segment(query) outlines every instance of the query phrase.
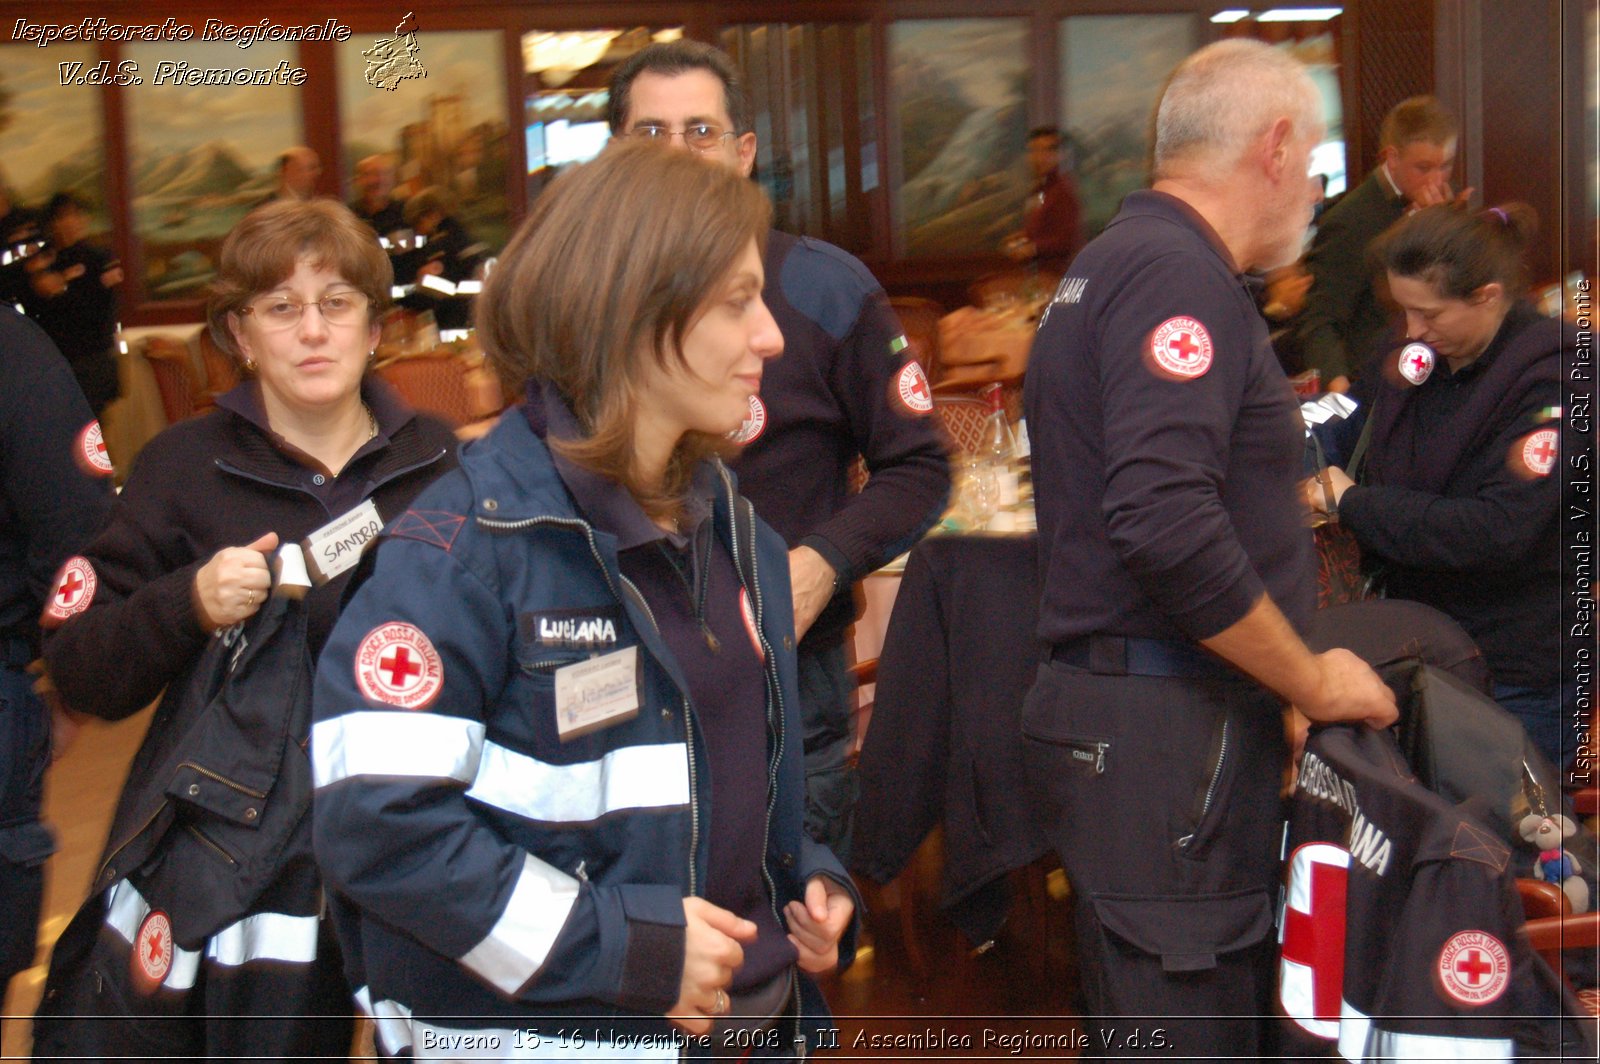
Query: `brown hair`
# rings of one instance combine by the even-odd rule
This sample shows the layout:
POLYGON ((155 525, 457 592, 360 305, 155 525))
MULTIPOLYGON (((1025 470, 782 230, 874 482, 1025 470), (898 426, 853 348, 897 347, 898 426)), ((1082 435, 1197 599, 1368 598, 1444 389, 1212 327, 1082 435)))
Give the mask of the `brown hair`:
POLYGON ((742 134, 751 130, 750 107, 736 68, 727 54, 705 43, 688 39, 652 43, 628 58, 615 69, 610 79, 607 116, 609 127, 613 134, 621 133, 631 105, 631 84, 640 73, 648 72, 667 77, 675 77, 694 70, 703 70, 717 77, 723 85, 726 111, 734 127, 733 132, 742 134))
POLYGON ((1501 283, 1508 297, 1519 297, 1525 286, 1525 253, 1537 229, 1537 216, 1532 208, 1520 202, 1472 212, 1452 205, 1433 206, 1405 216, 1380 237, 1374 252, 1382 267, 1393 274, 1432 283, 1444 297, 1465 300, 1488 283, 1501 283))
POLYGON ((1402 101, 1390 110, 1380 125, 1380 147, 1404 148, 1408 144, 1420 141, 1441 146, 1459 135, 1455 116, 1431 96, 1415 96, 1402 101))
POLYGON ((643 485, 634 468, 633 425, 637 408, 648 399, 637 392, 644 357, 664 367, 669 356, 684 364, 681 343, 751 240, 763 247, 771 208, 760 188, 733 170, 687 153, 631 141, 612 141, 597 159, 564 173, 542 194, 505 249, 476 303, 478 339, 508 390, 519 390, 529 378, 551 382, 571 407, 584 433, 583 439, 552 444, 568 458, 624 485, 652 517, 676 512, 697 460, 724 447, 722 438, 690 433, 679 443, 662 486, 643 485))
POLYGON ((278 200, 254 209, 229 232, 221 246, 218 276, 213 283, 206 313, 209 332, 217 346, 238 362, 243 360, 229 326, 229 319, 260 294, 275 288, 294 273, 298 259, 309 258, 316 268, 332 270, 368 298, 368 320, 375 322, 390 306, 393 269, 373 230, 337 201, 322 198, 303 201, 278 200))
POLYGON ((402 210, 403 219, 406 225, 414 227, 425 214, 436 212, 442 215, 449 215, 451 211, 451 204, 444 190, 437 186, 428 186, 407 199, 402 210))

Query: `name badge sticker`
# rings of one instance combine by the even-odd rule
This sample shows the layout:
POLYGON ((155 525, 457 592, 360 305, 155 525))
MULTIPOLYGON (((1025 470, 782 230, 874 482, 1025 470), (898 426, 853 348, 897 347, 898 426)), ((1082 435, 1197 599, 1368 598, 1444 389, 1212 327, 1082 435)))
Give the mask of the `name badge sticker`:
POLYGON ((637 715, 639 707, 639 666, 636 646, 630 646, 616 651, 557 669, 554 676, 558 736, 563 742, 630 720, 637 715))
POLYGON ((366 548, 376 540, 384 525, 373 500, 368 499, 348 512, 309 534, 304 541, 304 548, 313 579, 320 586, 356 565, 366 548))

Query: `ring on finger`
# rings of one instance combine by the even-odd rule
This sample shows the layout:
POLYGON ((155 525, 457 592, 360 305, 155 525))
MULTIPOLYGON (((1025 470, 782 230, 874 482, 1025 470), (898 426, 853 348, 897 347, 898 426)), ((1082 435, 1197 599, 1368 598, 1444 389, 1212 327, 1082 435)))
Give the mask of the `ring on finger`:
POLYGON ((712 1011, 713 1015, 723 1015, 728 1011, 729 1003, 727 996, 723 990, 719 988, 716 992, 712 1011))
POLYGON ((247 607, 255 605, 255 591, 252 589, 247 589, 247 599, 246 601, 247 607))

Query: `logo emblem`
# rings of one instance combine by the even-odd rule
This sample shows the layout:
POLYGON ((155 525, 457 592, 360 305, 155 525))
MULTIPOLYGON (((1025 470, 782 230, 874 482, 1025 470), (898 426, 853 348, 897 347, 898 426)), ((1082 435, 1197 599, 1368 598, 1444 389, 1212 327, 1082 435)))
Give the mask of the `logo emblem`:
POLYGON ((114 471, 104 439, 102 427, 97 420, 92 420, 81 429, 75 440, 74 456, 81 468, 90 475, 100 477, 112 475, 114 471))
POLYGON ((763 403, 757 395, 752 394, 749 398, 749 413, 738 429, 729 435, 729 440, 738 445, 749 445, 762 435, 767 423, 767 413, 763 403))
POLYGON ((1511 965, 1508 952, 1500 941, 1486 932, 1472 930, 1457 933, 1444 944, 1439 957, 1436 973, 1439 985, 1446 995, 1458 1002, 1471 1006, 1480 1006, 1493 1002, 1505 991, 1509 983, 1511 965))
POLYGON ((1530 472, 1541 477, 1548 476, 1554 469, 1558 452, 1558 436, 1555 428, 1543 428, 1532 433, 1523 440, 1521 451, 1522 462, 1530 472))
POLYGON ((1204 375, 1212 365, 1214 350, 1208 331, 1199 321, 1189 317, 1180 316, 1167 319, 1152 332, 1151 353, 1158 367, 1168 375, 1181 379, 1193 379, 1204 375))
POLYGON ((394 622, 378 626, 370 631, 357 648, 354 666, 357 685, 362 694, 372 701, 410 710, 422 709, 431 703, 442 687, 443 679, 442 661, 431 642, 420 630, 409 624, 394 622))
POLYGON ((1419 342, 1407 344, 1401 349, 1398 366, 1400 374, 1413 385, 1421 385, 1430 377, 1436 363, 1436 355, 1431 346, 1419 342))
POLYGON ((428 74, 419 59, 419 45, 413 13, 408 12, 395 29, 393 38, 378 38, 370 49, 363 50, 362 55, 366 62, 365 81, 372 87, 395 91, 402 80, 410 78, 425 78, 428 74))
POLYGON ((748 635, 758 658, 765 662, 765 652, 761 643, 755 613, 747 589, 741 587, 739 595, 739 607, 741 616, 748 635))
POLYGON ((131 974, 134 987, 144 994, 153 993, 165 979, 171 967, 174 953, 170 920, 161 910, 151 910, 138 928, 133 944, 131 962, 131 974))
POLYGON ((89 561, 81 556, 74 556, 64 563, 56 581, 51 597, 47 602, 40 623, 47 627, 55 627, 68 618, 87 609, 91 603, 97 587, 97 576, 89 561))
POLYGON ((899 371, 896 377, 896 392, 902 405, 913 414, 922 415, 932 413, 933 407, 931 387, 919 363, 910 360, 899 371))

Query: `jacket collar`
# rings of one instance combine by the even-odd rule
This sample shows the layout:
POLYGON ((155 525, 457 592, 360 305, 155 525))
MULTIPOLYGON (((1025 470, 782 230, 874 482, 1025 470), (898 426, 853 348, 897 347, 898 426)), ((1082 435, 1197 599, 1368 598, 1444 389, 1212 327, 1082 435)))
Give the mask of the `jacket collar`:
POLYGON ((1231 274, 1238 276, 1243 275, 1231 253, 1213 228, 1200 213, 1175 195, 1150 189, 1142 189, 1128 194, 1113 224, 1125 217, 1143 216, 1160 218, 1191 231, 1212 251, 1231 274))

